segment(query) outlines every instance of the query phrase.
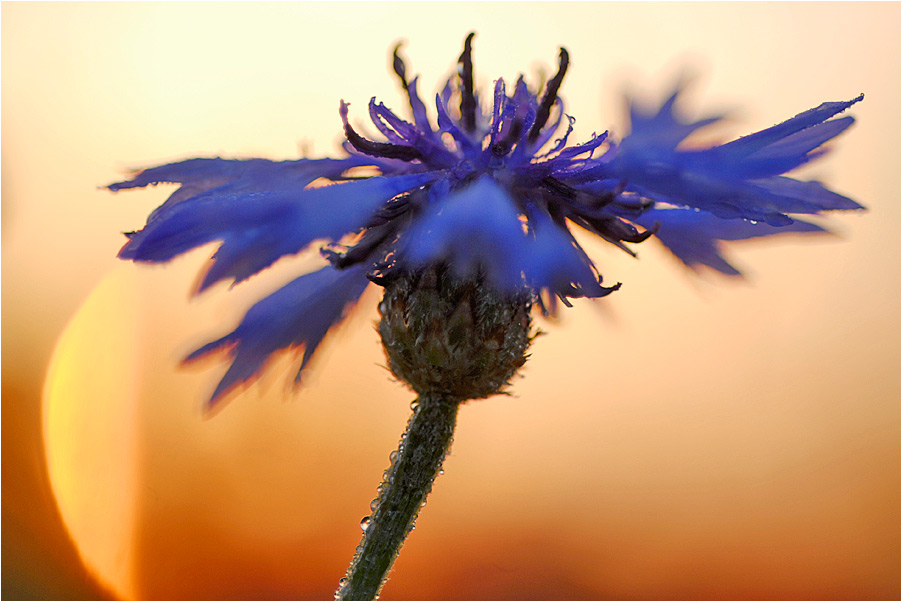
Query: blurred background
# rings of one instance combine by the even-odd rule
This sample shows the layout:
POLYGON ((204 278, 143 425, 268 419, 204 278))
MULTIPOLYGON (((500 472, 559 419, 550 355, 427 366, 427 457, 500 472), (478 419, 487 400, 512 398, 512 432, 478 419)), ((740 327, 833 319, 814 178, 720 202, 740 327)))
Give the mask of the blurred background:
POLYGON ((540 336, 513 394, 462 407, 452 453, 383 593, 383 599, 898 599, 900 595, 900 239, 900 7, 898 3, 526 3, 186 3, 4 3, 2 7, 2 597, 7 598, 330 598, 361 535, 359 526, 408 417, 411 394, 389 377, 374 330, 378 290, 370 290, 352 319, 326 343, 303 390, 290 391, 293 357, 280 358, 259 382, 211 417, 200 409, 225 367, 217 359, 184 370, 177 360, 197 345, 230 330, 252 301, 312 266, 315 256, 287 260, 232 292, 225 285, 189 300, 197 273, 214 249, 208 246, 159 268, 117 262, 123 231, 138 229, 171 187, 114 195, 97 187, 122 179, 127 170, 194 156, 292 158, 335 154, 341 139, 338 99, 350 101, 353 122, 362 125, 370 96, 402 111, 405 105, 390 67, 390 49, 399 40, 427 98, 454 69, 465 35, 473 29, 477 83, 554 73, 559 45, 568 47, 572 63, 562 90, 580 141, 605 128, 624 134, 624 91, 659 100, 685 71, 698 74, 684 105, 693 116, 727 110, 732 120, 715 136, 732 137, 765 128, 823 102, 867 95, 851 112, 858 119, 829 156, 801 173, 865 204, 870 211, 823 220, 837 235, 732 244, 727 251, 748 276, 739 281, 687 270, 653 242, 639 247, 639 260, 589 240, 585 244, 608 282, 624 282, 622 290, 598 303, 578 302, 540 336))

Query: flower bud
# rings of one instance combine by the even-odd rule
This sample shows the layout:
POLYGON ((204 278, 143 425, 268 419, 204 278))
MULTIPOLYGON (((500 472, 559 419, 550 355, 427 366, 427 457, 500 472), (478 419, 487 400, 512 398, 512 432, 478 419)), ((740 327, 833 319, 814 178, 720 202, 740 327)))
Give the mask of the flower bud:
POLYGON ((379 308, 382 318, 378 327, 391 371, 396 377, 405 382, 419 395, 441 395, 457 401, 483 398, 500 393, 527 359, 526 351, 531 341, 531 293, 526 289, 515 295, 499 293, 480 279, 459 279, 444 267, 432 267, 419 272, 402 274, 386 285, 384 296, 379 308))

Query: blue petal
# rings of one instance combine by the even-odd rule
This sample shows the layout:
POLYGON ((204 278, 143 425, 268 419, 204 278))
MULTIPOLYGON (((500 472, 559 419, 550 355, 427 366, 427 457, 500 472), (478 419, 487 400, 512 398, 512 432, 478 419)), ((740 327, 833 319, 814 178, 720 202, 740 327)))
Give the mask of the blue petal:
POLYGON ((754 223, 744 220, 723 220, 709 213, 679 208, 665 209, 656 208, 647 211, 634 221, 646 228, 659 227, 655 235, 673 254, 689 267, 695 268, 699 265, 706 265, 724 274, 733 276, 740 275, 740 271, 730 264, 721 254, 720 242, 728 240, 740 240, 786 233, 811 233, 826 232, 823 228, 814 224, 796 220, 787 226, 777 227, 764 223, 754 223))
POLYGON ((401 129, 396 132, 397 126, 393 129, 387 125, 386 120, 380 113, 387 113, 394 117, 394 114, 381 103, 377 105, 375 96, 370 101, 368 108, 371 120, 380 132, 384 136, 393 144, 405 144, 410 136, 411 132, 415 132, 415 128, 408 123, 398 119, 401 125, 401 129), (406 130, 406 134, 399 134, 402 130, 406 130))
MULTIPOLYGON (((554 123, 544 127, 532 147, 536 151, 544 147, 553 138, 565 116, 563 100, 556 98, 553 106, 556 108, 556 115, 554 123)), ((566 140, 572 130, 572 125, 576 120, 568 115, 567 116, 569 124, 566 132, 561 139, 556 140, 556 144, 554 148, 539 157, 548 156, 562 149, 566 144, 566 140)))
POLYGON ((606 131, 599 135, 593 133, 592 139, 588 142, 563 149, 557 156, 543 163, 543 166, 547 166, 558 178, 565 178, 571 174, 577 174, 584 169, 583 162, 590 162, 589 157, 581 161, 574 161, 574 159, 580 155, 588 153, 593 153, 597 147, 604 143, 608 136, 608 132, 606 131))
POLYGON ((466 134, 461 131, 454 123, 448 113, 446 104, 442 96, 436 94, 437 123, 441 132, 445 132, 450 134, 463 153, 470 158, 478 157, 481 153, 481 149, 477 148, 466 134))
POLYGON ((536 289, 547 288, 556 295, 601 297, 613 290, 601 286, 590 261, 566 229, 556 225, 545 211, 532 208, 529 214, 529 229, 525 228, 516 204, 504 188, 486 175, 472 184, 435 200, 415 222, 402 238, 398 261, 410 268, 447 263, 459 278, 473 278, 480 274, 496 289, 506 292, 521 292, 526 283, 536 289))
POLYGON ((392 143, 412 146, 420 152, 425 163, 434 167, 446 167, 454 165, 457 161, 453 154, 448 151, 430 128, 422 130, 398 117, 382 103, 377 104, 374 97, 370 102, 369 107, 370 118, 379 131, 392 143))
MULTIPOLYGON (((738 158, 748 156, 799 132, 819 124, 850 107, 863 99, 863 94, 849 101, 839 102, 826 102, 779 124, 758 132, 741 138, 721 146, 720 148, 724 153, 734 155, 738 158)), ((840 132, 835 132, 834 136, 840 132)))
POLYGON ((221 192, 264 191, 303 188, 318 178, 335 178, 348 169, 366 164, 360 157, 338 160, 333 159, 277 161, 262 159, 243 159, 197 158, 150 168, 137 172, 132 180, 108 185, 108 189, 114 192, 124 189, 140 188, 161 183, 179 183, 183 185, 148 216, 148 223, 169 210, 172 206, 215 189, 221 192))
MULTIPOLYGON (((556 139, 555 144, 550 150, 535 158, 542 159, 554 155, 565 148, 568 139, 573 130, 573 126, 576 120, 567 114, 568 124, 566 131, 560 138, 556 139)), ((561 120, 564 115, 562 111, 558 115, 557 123, 551 128, 545 129, 536 144, 536 148, 541 148, 550 139, 559 126, 561 120)))
MULTIPOLYGON (((844 131, 855 122, 852 117, 844 117, 815 125, 791 134, 786 137, 751 152, 743 145, 732 146, 745 140, 741 138, 725 145, 697 153, 698 168, 710 170, 722 169, 725 175, 746 178, 759 178, 782 174, 792 170, 823 154, 826 150, 818 148, 844 131)), ((758 144, 751 144, 750 147, 757 148, 758 144)))
POLYGON ((531 207, 529 213, 529 222, 533 238, 524 248, 524 272, 527 282, 535 289, 547 289, 557 294, 573 297, 603 297, 619 287, 605 287, 601 286, 591 261, 580 246, 575 241, 569 231, 555 224, 546 212, 531 207))
POLYGON ((788 202, 792 200, 805 204, 812 209, 807 211, 787 210, 787 212, 806 213, 815 213, 820 211, 837 210, 863 210, 863 206, 851 199, 830 190, 817 181, 800 181, 788 177, 779 176, 758 180, 750 180, 752 184, 764 190, 769 194, 780 197, 788 202))
POLYGON ((224 191, 260 191, 303 188, 318 178, 335 178, 348 169, 370 163, 359 157, 345 159, 333 159, 273 161, 264 159, 243 159, 197 158, 150 168, 137 172, 132 180, 109 185, 108 189, 114 192, 124 189, 140 188, 161 183, 181 183, 181 187, 170 196, 168 200, 148 216, 151 222, 157 215, 174 205, 207 191, 220 188, 224 191))
POLYGON ((258 375, 269 357, 278 350, 304 346, 303 358, 295 380, 300 381, 302 372, 330 328, 341 321, 350 307, 357 302, 369 282, 365 275, 365 266, 358 266, 340 271, 329 266, 297 278, 252 306, 233 332, 194 351, 184 361, 191 361, 221 348, 229 347, 232 363, 211 396, 209 404, 213 406, 226 392, 258 375))
POLYGON ((258 186, 268 187, 275 183, 279 183, 285 186, 305 185, 319 177, 332 177, 353 166, 359 165, 359 161, 350 161, 346 159, 324 159, 312 160, 306 159, 279 161, 256 159, 196 158, 146 169, 138 172, 132 180, 109 185, 108 189, 115 192, 122 189, 137 188, 160 183, 194 183, 211 181, 232 182, 241 182, 243 187, 258 186))
POLYGON ((453 192, 429 206, 410 228, 401 242, 400 261, 418 267, 443 262, 448 263, 460 278, 472 278, 482 269, 490 282, 502 291, 520 291, 523 286, 521 251, 525 242, 525 234, 515 205, 506 191, 487 176, 483 176, 473 184, 453 192))
POLYGON ((120 252, 122 258, 148 262, 163 262, 198 246, 218 240, 223 241, 212 267, 203 282, 201 290, 222 279, 231 278, 240 281, 269 266, 282 256, 297 253, 317 239, 336 239, 365 227, 375 211, 387 201, 397 195, 427 183, 435 177, 429 173, 393 177, 376 177, 318 188, 292 189, 274 185, 274 189, 263 192, 234 192, 231 187, 217 188, 161 209, 153 215, 144 229, 134 234, 120 252))
POLYGON ((535 95, 529 90, 521 74, 516 82, 514 93, 510 98, 516 110, 516 118, 522 121, 521 139, 514 149, 512 156, 521 161, 529 161, 532 157, 533 149, 540 148, 528 143, 528 134, 537 116, 538 101, 535 95))
POLYGON ((633 101, 629 101, 631 128, 630 135, 626 138, 645 146, 658 146, 671 149, 675 148, 678 144, 695 131, 721 120, 722 116, 715 116, 694 122, 685 121, 678 116, 675 110, 675 104, 683 88, 680 84, 657 111, 644 109, 633 101))
POLYGON ((847 118, 825 121, 861 100, 861 96, 850 101, 825 103, 775 126, 714 148, 699 151, 678 149, 674 146, 693 130, 712 121, 685 123, 674 114, 675 93, 658 112, 650 116, 634 108, 633 118, 637 119, 632 132, 614 152, 578 174, 583 181, 589 178, 623 180, 628 190, 658 201, 701 209, 723 218, 742 218, 782 226, 792 223, 788 213, 817 213, 824 210, 861 208, 855 201, 831 192, 816 183, 804 183, 778 176, 822 154, 821 146, 848 128, 854 120, 847 118))
POLYGON ((417 76, 410 81, 407 87, 409 101, 414 118, 414 122, 419 129, 428 133, 432 137, 432 130, 429 123, 425 105, 418 95, 417 89, 417 85, 419 77, 417 76))
POLYGON ((499 139, 502 122, 502 117, 508 113, 504 110, 509 108, 505 91, 505 83, 502 77, 495 81, 490 134, 489 147, 492 147, 499 139))
POLYGON ((807 154, 838 135, 854 123, 854 117, 847 116, 824 122, 798 132, 767 146, 751 155, 753 157, 775 157, 807 154))

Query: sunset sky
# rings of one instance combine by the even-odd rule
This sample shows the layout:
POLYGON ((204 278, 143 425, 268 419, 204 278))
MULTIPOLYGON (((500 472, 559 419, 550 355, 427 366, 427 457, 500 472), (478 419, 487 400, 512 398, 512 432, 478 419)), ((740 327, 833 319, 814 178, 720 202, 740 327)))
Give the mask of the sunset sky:
POLYGON ((134 266, 115 259, 125 231, 137 230, 172 187, 114 194, 99 188, 138 168, 195 156, 292 158, 335 155, 341 139, 340 98, 350 102, 352 123, 363 123, 371 96, 402 112, 404 103, 390 67, 391 48, 399 41, 426 97, 437 91, 454 68, 465 34, 473 30, 476 80, 485 90, 496 77, 537 79, 555 69, 559 46, 567 46, 572 62, 562 90, 578 141, 607 129, 625 135, 624 92, 659 101, 683 74, 695 74, 684 108, 695 117, 724 111, 731 117, 712 139, 727 139, 762 129, 824 102, 867 96, 849 112, 858 120, 827 157, 799 173, 867 205, 869 211, 820 219, 835 235, 731 244, 727 253, 747 275, 741 280, 688 270, 656 243, 639 245, 637 259, 589 239, 582 240, 608 283, 623 282, 623 289, 597 303, 580 301, 543 329, 511 394, 463 406, 451 453, 381 599, 553 599, 760 598, 891 599, 900 597, 900 5, 896 3, 2 3, 2 13, 3 598, 329 598, 350 561, 377 485, 406 422, 413 395, 390 377, 373 327, 380 290, 372 286, 351 319, 326 342, 303 389, 290 389, 296 358, 280 357, 260 381, 209 417, 200 408, 225 368, 217 357, 184 369, 177 362, 194 347, 228 332, 253 301, 316 264, 316 253, 286 260, 231 291, 224 285, 189 299, 212 244, 161 267, 134 266))

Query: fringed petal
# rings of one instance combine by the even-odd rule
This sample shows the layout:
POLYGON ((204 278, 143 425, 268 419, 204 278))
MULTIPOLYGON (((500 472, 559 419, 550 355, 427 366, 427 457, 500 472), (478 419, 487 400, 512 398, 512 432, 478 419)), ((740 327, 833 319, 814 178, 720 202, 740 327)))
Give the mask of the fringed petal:
POLYGON ((168 200, 150 215, 148 222, 173 205, 214 189, 222 189, 221 192, 261 192, 302 188, 319 178, 337 179, 346 170, 370 163, 359 157, 342 159, 306 159, 279 161, 263 159, 196 158, 137 171, 131 180, 112 184, 106 187, 113 192, 125 189, 141 188, 162 183, 177 183, 182 185, 168 200))
MULTIPOLYGON (((746 139, 743 138, 725 145, 687 155, 697 169, 712 172, 718 172, 724 177, 737 178, 760 178, 783 174, 819 157, 826 152, 821 146, 844 131, 854 123, 854 117, 845 117, 813 125, 748 154, 745 145, 732 146, 746 139)), ((750 147, 758 147, 755 143, 750 147)))
POLYGON ((798 220, 786 226, 777 227, 764 223, 755 223, 744 220, 722 220, 711 214, 689 209, 670 208, 670 209, 651 209, 634 221, 647 228, 659 227, 655 235, 665 246, 674 255, 686 265, 694 269, 703 264, 726 275, 735 276, 741 275, 740 271, 728 262, 722 255, 721 241, 740 240, 790 233, 822 233, 826 231, 818 225, 798 220))
POLYGON ((447 167, 455 164, 457 160, 443 145, 430 128, 423 130, 417 125, 411 124, 398 117, 382 103, 377 104, 374 97, 370 102, 369 107, 370 118, 379 131, 394 144, 404 144, 415 148, 420 154, 423 161, 435 167, 447 167))
POLYGON ((536 290, 546 289, 559 296, 596 298, 605 296, 620 287, 603 287, 591 261, 580 246, 575 241, 569 231, 556 225, 547 213, 535 208, 529 208, 529 222, 533 239, 525 245, 524 270, 527 282, 536 290))
POLYGON ((752 184, 764 190, 769 194, 786 199, 791 199, 804 204, 812 209, 808 211, 803 211, 790 209, 786 212, 807 213, 816 213, 821 211, 844 210, 864 210, 863 206, 849 198, 827 189, 822 183, 815 181, 800 181, 788 177, 778 176, 760 180, 751 180, 752 184))
POLYGON ((449 116, 447 106, 442 96, 436 95, 437 122, 441 132, 450 134, 463 153, 467 155, 476 155, 479 151, 469 136, 460 129, 449 116))
POLYGON ((423 131, 431 134, 432 130, 429 123, 425 104, 420 98, 417 91, 418 77, 414 77, 407 86, 408 95, 415 123, 418 128, 423 131))
POLYGON ((400 241, 399 262, 412 269, 445 262, 460 278, 474 278, 479 274, 500 291, 519 292, 527 285, 537 290, 546 288, 555 295, 574 297, 601 297, 614 290, 601 286, 591 262, 566 229, 555 224, 547 213, 532 207, 529 212, 526 226, 515 203, 506 190, 487 176, 434 202, 415 221, 400 241))
MULTIPOLYGON (((799 114, 792 118, 774 126, 723 145, 719 149, 725 154, 741 158, 749 156, 775 144, 785 143, 786 139, 806 129, 822 123, 839 113, 844 111, 864 98, 863 93, 850 101, 832 102, 826 102, 816 107, 799 114)), ((835 132, 831 138, 840 132, 835 132)))
POLYGON ((720 146, 704 150, 679 150, 674 146, 683 135, 708 122, 682 123, 673 113, 673 96, 653 118, 639 113, 638 130, 623 140, 615 154, 577 175, 584 180, 589 172, 598 180, 612 179, 625 181, 627 190, 655 200, 705 210, 720 218, 762 221, 774 226, 784 226, 792 223, 791 213, 813 214, 828 209, 860 209, 858 203, 827 190, 817 183, 802 183, 780 175, 822 154, 821 146, 847 129, 854 120, 850 118, 824 121, 860 101, 862 96, 847 102, 825 103, 776 126, 720 146))
POLYGON ((651 110, 640 106, 634 101, 628 99, 631 126, 630 135, 626 138, 645 147, 659 147, 673 149, 693 132, 708 126, 721 120, 723 116, 714 116, 694 122, 686 121, 679 116, 675 109, 676 102, 684 86, 680 84, 658 110, 651 110))
POLYGON ((221 240, 222 245, 216 255, 213 265, 202 283, 201 290, 223 279, 232 278, 238 282, 267 267, 281 257, 299 252, 316 239, 335 240, 350 232, 355 232, 366 226, 375 211, 391 198, 424 184, 434 177, 428 173, 391 177, 377 177, 316 188, 259 192, 232 192, 232 188, 217 188, 170 206, 151 217, 146 227, 132 236, 120 252, 121 258, 145 262, 165 262, 184 252, 210 242, 221 240))
POLYGON ((303 370, 330 329, 344 318, 348 309, 357 302, 369 282, 365 276, 365 268, 359 265, 342 271, 328 266, 319 270, 297 278, 252 306, 233 332, 196 350, 184 360, 188 362, 223 348, 229 348, 232 362, 211 396, 209 403, 211 407, 233 388, 259 375, 269 357, 279 350, 304 346, 304 353, 295 381, 300 382, 303 370))
POLYGON ((399 261, 414 268, 445 262, 462 278, 475 278, 478 273, 484 273, 489 282, 504 291, 520 291, 523 286, 523 256, 519 253, 525 245, 525 234, 515 205, 505 190, 490 178, 484 176, 469 186, 451 193, 446 197, 433 203, 417 218, 400 243, 399 261))
POLYGON ((221 181, 225 183, 237 183, 246 189, 255 186, 270 190, 274 185, 282 187, 299 185, 303 186, 319 177, 334 177, 349 168, 360 164, 359 161, 344 159, 322 159, 312 160, 306 159, 279 161, 255 159, 194 158, 138 171, 132 180, 108 185, 108 189, 115 192, 122 189, 137 188, 163 183, 178 183, 185 184, 212 181, 221 181))

